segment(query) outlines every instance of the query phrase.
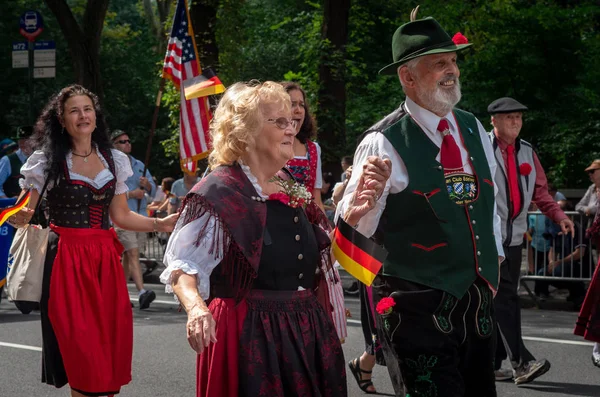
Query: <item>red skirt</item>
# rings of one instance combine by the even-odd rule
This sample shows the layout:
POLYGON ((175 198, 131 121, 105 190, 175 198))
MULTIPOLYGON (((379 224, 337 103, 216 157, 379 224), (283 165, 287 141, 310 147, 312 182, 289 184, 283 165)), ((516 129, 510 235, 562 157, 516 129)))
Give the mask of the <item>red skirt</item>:
POLYGON ((597 266, 578 317, 575 328, 574 333, 576 335, 582 336, 586 339, 595 342, 600 342, 600 261, 597 266))
POLYGON ((265 291, 251 290, 246 299, 236 306, 233 299, 215 298, 208 306, 216 322, 216 343, 211 344, 197 359, 197 397, 250 397, 259 396, 280 397, 297 396, 318 397, 347 395, 344 357, 336 331, 331 319, 311 291, 265 291))
POLYGON ((133 329, 132 312, 124 273, 120 261, 120 256, 123 250, 114 230, 78 229, 52 226, 52 231, 59 235, 55 259, 47 258, 46 265, 52 262, 47 289, 47 304, 42 303, 42 314, 44 346, 44 367, 43 380, 60 388, 67 381, 72 389, 89 396, 117 394, 121 387, 131 381, 131 368, 133 344, 133 329), (45 314, 51 327, 44 327, 45 314), (57 345, 58 349, 52 349, 53 343, 57 345), (60 368, 61 360, 64 368, 60 368))

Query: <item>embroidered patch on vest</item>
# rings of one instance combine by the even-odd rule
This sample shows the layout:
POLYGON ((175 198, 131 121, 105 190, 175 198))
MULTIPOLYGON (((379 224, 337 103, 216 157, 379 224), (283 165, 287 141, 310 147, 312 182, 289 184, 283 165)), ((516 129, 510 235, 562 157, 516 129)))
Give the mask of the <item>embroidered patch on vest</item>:
POLYGON ((472 202, 477 196, 477 183, 476 178, 472 175, 461 173, 446 175, 445 180, 449 197, 456 205, 463 205, 472 202))

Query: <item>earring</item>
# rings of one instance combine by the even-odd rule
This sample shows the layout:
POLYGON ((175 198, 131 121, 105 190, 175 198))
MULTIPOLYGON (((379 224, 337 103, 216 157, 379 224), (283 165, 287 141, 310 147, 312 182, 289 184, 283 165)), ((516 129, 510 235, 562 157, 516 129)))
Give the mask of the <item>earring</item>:
POLYGON ((61 133, 62 134, 64 134, 65 130, 65 129, 63 126, 61 133))

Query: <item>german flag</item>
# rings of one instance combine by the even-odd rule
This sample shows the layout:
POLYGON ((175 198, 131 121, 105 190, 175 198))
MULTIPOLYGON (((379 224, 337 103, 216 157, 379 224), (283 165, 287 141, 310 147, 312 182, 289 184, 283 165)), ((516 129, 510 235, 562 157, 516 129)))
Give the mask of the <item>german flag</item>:
POLYGON ((21 210, 29 203, 31 195, 31 191, 28 191, 25 195, 20 198, 14 206, 8 207, 1 210, 0 215, 0 227, 12 216, 17 213, 21 210))
POLYGON ((382 266, 383 262, 387 256, 387 251, 383 248, 357 231, 349 225, 340 217, 334 232, 334 240, 332 244, 332 248, 336 259, 344 269, 354 277, 369 287, 382 266))
POLYGON ((225 91, 225 87, 220 80, 212 70, 211 68, 205 68, 202 73, 203 74, 184 81, 184 91, 186 100, 214 95, 222 93, 225 91))

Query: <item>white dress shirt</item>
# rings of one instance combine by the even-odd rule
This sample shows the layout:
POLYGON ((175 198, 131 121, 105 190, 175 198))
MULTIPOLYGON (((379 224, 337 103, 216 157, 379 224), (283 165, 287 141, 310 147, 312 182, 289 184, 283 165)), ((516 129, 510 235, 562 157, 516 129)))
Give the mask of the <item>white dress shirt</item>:
MULTIPOLYGON (((369 156, 377 156, 383 159, 389 158, 392 163, 392 174, 387 182, 383 192, 374 209, 361 218, 357 230, 367 237, 371 237, 376 230, 381 216, 385 208, 387 197, 390 193, 395 194, 402 192, 408 185, 409 181, 408 173, 403 160, 386 137, 380 132, 374 132, 367 135, 356 149, 353 166, 354 171, 345 191, 344 196, 337 207, 336 218, 345 212, 348 202, 356 188, 364 164, 369 156)), ((407 97, 404 107, 408 113, 437 147, 441 148, 443 137, 441 133, 437 131, 438 124, 442 118, 423 108, 407 97)), ((460 149, 464 172, 468 174, 474 174, 468 159, 469 155, 463 144, 454 116, 451 112, 444 116, 448 121, 451 133, 460 149)), ((479 132, 492 177, 494 176, 497 167, 491 142, 482 124, 477 120, 479 132)), ((501 233, 501 221, 495 203, 493 217, 493 230, 499 257, 504 258, 501 233)), ((439 152, 435 160, 440 161, 439 152)), ((494 193, 497 194, 497 189, 494 184, 494 193)), ((411 211, 407 207, 405 211, 411 211)))

